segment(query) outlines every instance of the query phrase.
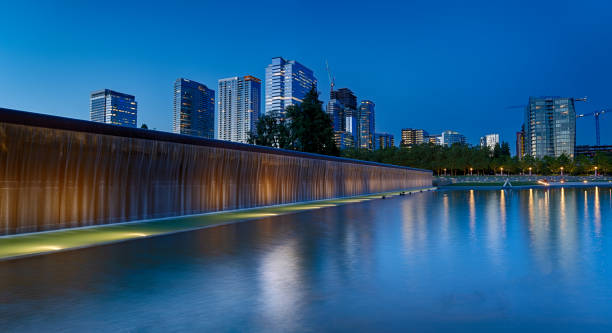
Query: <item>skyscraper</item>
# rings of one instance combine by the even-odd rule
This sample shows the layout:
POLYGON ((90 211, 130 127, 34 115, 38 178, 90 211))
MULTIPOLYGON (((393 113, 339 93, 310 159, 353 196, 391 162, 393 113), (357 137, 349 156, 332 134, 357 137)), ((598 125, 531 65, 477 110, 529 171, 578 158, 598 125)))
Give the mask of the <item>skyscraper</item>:
POLYGON ((456 143, 462 144, 466 144, 466 137, 458 132, 449 130, 447 131, 442 132, 441 137, 441 144, 445 146, 449 146, 449 147, 456 143))
POLYGON ((358 124, 357 123, 358 138, 358 148, 374 150, 375 117, 375 105, 373 101, 367 100, 362 100, 357 111, 357 118, 358 124))
POLYGON ((180 78, 175 81, 174 88, 173 121, 173 133, 190 135, 213 139, 214 137, 214 121, 215 99, 215 91, 200 83, 186 79, 180 78))
POLYGON ((218 121, 217 138, 221 140, 231 141, 244 143, 248 143, 249 133, 255 131, 260 112, 261 80, 252 76, 245 76, 243 77, 233 77, 219 80, 218 97, 218 121))
POLYGON ((402 135, 400 145, 403 147, 410 147, 414 145, 417 145, 429 142, 428 138, 429 134, 423 129, 418 129, 406 128, 401 131, 402 135))
POLYGON ((90 120, 92 121, 129 127, 137 127, 137 103, 134 96, 106 89, 97 91, 92 92, 90 98, 90 120))
POLYGON ((357 98, 353 92, 350 89, 346 88, 341 88, 336 90, 332 90, 330 93, 330 99, 336 99, 341 102, 344 106, 350 109, 355 110, 357 109, 357 98))
POLYGON ((499 134, 493 133, 495 134, 487 134, 483 137, 480 138, 480 146, 484 148, 484 147, 488 147, 491 151, 492 150, 494 149, 496 145, 500 144, 499 138, 499 134))
POLYGON ((317 82, 312 70, 311 70, 294 60, 287 61, 281 57, 276 57, 272 59, 271 65, 267 65, 265 83, 266 88, 265 95, 265 113, 274 117, 285 118, 285 108, 291 105, 299 105, 308 92, 314 87, 316 88, 317 82))
POLYGON ((354 148, 356 137, 355 137, 357 130, 357 122, 355 118, 357 113, 356 108, 356 97, 350 89, 346 88, 342 88, 340 89, 330 91, 330 99, 327 106, 327 112, 332 120, 337 145, 339 149, 354 148))
POLYGON ((530 97, 529 102, 525 112, 525 153, 534 157, 539 158, 546 156, 553 156, 557 157, 564 154, 570 157, 574 156, 576 132, 576 115, 574 106, 575 102, 574 98, 545 96, 547 97, 530 97))
POLYGON ((331 98, 327 105, 327 112, 330 117, 332 121, 334 131, 336 132, 345 131, 345 106, 337 99, 331 98))

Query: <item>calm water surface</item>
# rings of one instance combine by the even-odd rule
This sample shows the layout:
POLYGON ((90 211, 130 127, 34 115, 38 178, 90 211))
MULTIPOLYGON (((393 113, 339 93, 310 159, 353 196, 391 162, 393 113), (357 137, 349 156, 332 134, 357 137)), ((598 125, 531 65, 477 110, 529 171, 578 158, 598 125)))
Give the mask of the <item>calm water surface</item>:
POLYGON ((181 331, 218 332, 423 331, 460 330, 466 331, 519 330, 612 331, 612 190, 608 188, 491 191, 440 191, 324 209, 101 247, 0 263, 0 331, 78 331, 181 331))

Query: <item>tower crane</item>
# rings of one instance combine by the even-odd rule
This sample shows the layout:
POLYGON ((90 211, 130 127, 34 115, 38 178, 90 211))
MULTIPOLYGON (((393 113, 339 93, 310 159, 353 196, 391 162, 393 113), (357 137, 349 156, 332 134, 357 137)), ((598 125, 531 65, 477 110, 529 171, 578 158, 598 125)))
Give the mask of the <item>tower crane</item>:
POLYGON ((335 84, 335 78, 333 77, 329 68, 328 62, 326 59, 326 68, 328 75, 328 76, 330 83, 330 92, 333 92, 335 84))
POLYGON ((587 116, 594 116, 595 120, 596 138, 596 145, 599 146, 600 144, 600 132, 599 117, 605 113, 610 111, 611 110, 607 110, 603 109, 605 110, 594 111, 589 113, 576 115, 576 118, 581 118, 587 116))

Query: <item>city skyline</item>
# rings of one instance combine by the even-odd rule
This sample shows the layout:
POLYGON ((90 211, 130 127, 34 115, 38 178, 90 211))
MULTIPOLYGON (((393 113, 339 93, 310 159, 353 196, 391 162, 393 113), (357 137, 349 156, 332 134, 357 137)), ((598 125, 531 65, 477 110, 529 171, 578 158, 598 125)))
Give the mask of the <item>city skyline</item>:
MULTIPOLYGON (((402 128, 422 128, 433 134, 452 129, 466 135, 470 144, 477 144, 482 133, 498 132, 502 141, 512 142, 523 121, 523 110, 505 108, 512 105, 526 104, 530 96, 556 95, 578 97, 589 96, 589 102, 576 105, 576 113, 586 113, 612 105, 607 80, 612 74, 612 66, 607 59, 612 47, 610 29, 610 4, 588 2, 579 6, 554 2, 496 5, 483 3, 473 7, 450 4, 441 7, 425 4, 369 4, 367 8, 381 27, 376 28, 351 25, 354 33, 346 35, 342 44, 325 33, 331 28, 324 24, 306 25, 293 31, 278 30, 274 38, 266 34, 273 26, 266 21, 288 8, 267 10, 265 6, 249 4, 237 14, 242 18, 258 14, 264 22, 254 28, 255 38, 238 42, 230 33, 238 27, 229 27, 230 32, 209 36, 207 44, 225 51, 201 53, 202 47, 197 47, 193 54, 177 53, 169 45, 172 40, 184 41, 186 37, 176 36, 175 22, 193 17, 201 9, 198 4, 190 14, 173 5, 148 9, 133 26, 109 27, 109 32, 129 36, 134 42, 128 52, 114 52, 109 41, 88 41, 97 24, 112 19, 112 13, 94 13, 88 4, 78 4, 58 12, 51 3, 42 2, 35 11, 29 10, 24 4, 12 3, 5 7, 0 25, 7 31, 18 24, 28 26, 18 35, 6 34, 0 37, 3 47, 0 58, 3 74, 0 79, 0 105, 4 107, 89 120, 89 94, 96 89, 107 88, 132 94, 138 101, 138 127, 143 123, 162 131, 171 131, 172 117, 171 83, 179 76, 192 79, 214 88, 218 79, 244 73, 265 78, 265 67, 274 55, 297 60, 315 72, 322 102, 326 103, 330 87, 324 66, 327 59, 337 86, 349 86, 360 98, 374 100, 377 106, 376 131, 389 132, 399 139, 402 128), (16 22, 16 12, 32 12, 25 22, 16 22), (358 45, 362 39, 371 43, 355 52, 347 44, 358 45), (241 50, 255 47, 259 52, 247 58, 241 50), (391 61, 402 63, 391 70, 381 70, 391 61), (87 20, 79 18, 84 11, 93 13, 87 20), (164 16, 153 25, 143 21, 164 16), (538 14, 544 9, 551 14, 544 17, 538 14), (413 20, 399 20, 408 14, 413 20)), ((340 4, 315 3, 300 14, 312 23, 333 16, 333 29, 339 29, 360 11, 362 6, 346 7, 346 16, 331 15, 340 4)), ((577 119, 577 145, 595 144, 593 118, 577 119)), ((612 142, 612 122, 606 117, 601 119, 602 145, 612 142)), ((141 7, 128 3, 124 9, 129 13, 138 13, 141 7)), ((212 4, 211 11, 228 10, 227 4, 212 4)), ((204 23, 204 28, 218 26, 220 18, 204 23)), ((290 9, 304 4, 291 4, 290 9)))

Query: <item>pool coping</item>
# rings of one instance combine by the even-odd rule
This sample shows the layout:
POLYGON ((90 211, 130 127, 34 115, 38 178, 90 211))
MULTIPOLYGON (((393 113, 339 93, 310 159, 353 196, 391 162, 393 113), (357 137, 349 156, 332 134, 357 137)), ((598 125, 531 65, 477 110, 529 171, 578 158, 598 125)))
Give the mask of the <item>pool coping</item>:
POLYGON ((402 191, 408 194, 437 190, 435 186, 427 186, 387 192, 372 193, 354 196, 258 207, 178 216, 81 227, 0 236, 0 262, 17 260, 30 257, 46 255, 93 247, 108 245, 135 240, 175 234, 225 225, 250 221, 276 216, 287 215, 318 209, 327 208, 389 197, 399 196, 402 191), (83 240, 89 236, 95 238, 97 230, 99 237, 108 236, 120 237, 106 240, 83 240), (18 248, 23 247, 26 249, 3 253, 3 246, 5 251, 7 245, 18 248), (170 220, 177 225, 173 226, 169 225, 170 220), (79 244, 70 246, 71 243, 79 244))
POLYGON ((564 183, 550 183, 547 185, 520 185, 508 187, 505 187, 497 185, 487 185, 483 186, 473 185, 467 185, 465 186, 457 185, 450 186, 440 185, 436 187, 440 190, 467 190, 471 189, 480 190, 490 190, 513 189, 535 189, 558 188, 580 188, 603 187, 612 187, 612 183, 608 182, 591 182, 587 183, 571 182, 564 183))

